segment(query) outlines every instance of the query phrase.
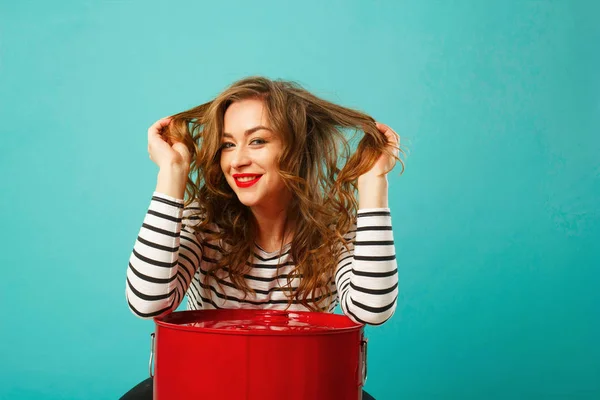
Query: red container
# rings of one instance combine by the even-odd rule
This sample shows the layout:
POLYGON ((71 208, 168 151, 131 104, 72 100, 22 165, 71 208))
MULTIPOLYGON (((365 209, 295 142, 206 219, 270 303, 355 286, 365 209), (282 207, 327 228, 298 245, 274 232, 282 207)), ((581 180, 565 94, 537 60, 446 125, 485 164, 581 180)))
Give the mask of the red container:
POLYGON ((352 321, 346 316, 322 313, 266 310, 201 310, 174 312, 164 317, 155 319, 156 331, 152 335, 151 374, 154 357, 154 400, 198 399, 207 400, 307 400, 356 400, 362 398, 362 387, 366 378, 366 343, 363 326, 352 321))

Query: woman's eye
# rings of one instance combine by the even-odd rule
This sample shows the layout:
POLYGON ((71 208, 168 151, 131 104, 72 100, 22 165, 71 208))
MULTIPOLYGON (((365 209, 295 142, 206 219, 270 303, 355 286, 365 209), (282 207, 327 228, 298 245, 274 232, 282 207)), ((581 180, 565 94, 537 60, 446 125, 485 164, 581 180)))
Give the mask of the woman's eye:
POLYGON ((233 143, 225 142, 227 143, 223 143, 221 146, 222 149, 226 149, 230 148, 234 146, 233 143))
POLYGON ((250 143, 252 144, 263 145, 261 144, 266 144, 267 142, 265 140, 258 138, 257 139, 253 139, 250 143))

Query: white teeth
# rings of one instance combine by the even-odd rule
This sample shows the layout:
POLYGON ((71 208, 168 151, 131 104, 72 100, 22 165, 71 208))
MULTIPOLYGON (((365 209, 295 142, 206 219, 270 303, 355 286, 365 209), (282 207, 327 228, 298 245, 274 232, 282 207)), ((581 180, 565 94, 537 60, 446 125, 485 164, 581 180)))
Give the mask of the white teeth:
POLYGON ((257 178, 259 175, 255 176, 242 177, 236 178, 237 181, 242 182, 246 182, 251 181, 257 178))

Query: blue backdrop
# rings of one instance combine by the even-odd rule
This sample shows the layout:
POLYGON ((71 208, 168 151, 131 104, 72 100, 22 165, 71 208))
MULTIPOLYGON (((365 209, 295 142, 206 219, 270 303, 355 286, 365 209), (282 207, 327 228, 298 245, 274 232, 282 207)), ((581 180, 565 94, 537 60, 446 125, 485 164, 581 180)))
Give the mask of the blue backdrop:
POLYGON ((157 119, 207 101, 233 81, 252 74, 296 80, 317 95, 367 112, 399 132, 409 153, 405 175, 390 175, 390 194, 401 282, 398 309, 390 323, 370 329, 368 390, 378 399, 600 399, 600 222, 600 103, 598 3, 593 1, 457 0, 251 2, 133 1, 7 1, 0 3, 0 191, 1 245, 0 399, 114 399, 146 376, 152 322, 137 319, 128 311, 124 293, 127 261, 155 184, 156 169, 147 156, 146 129, 157 119))

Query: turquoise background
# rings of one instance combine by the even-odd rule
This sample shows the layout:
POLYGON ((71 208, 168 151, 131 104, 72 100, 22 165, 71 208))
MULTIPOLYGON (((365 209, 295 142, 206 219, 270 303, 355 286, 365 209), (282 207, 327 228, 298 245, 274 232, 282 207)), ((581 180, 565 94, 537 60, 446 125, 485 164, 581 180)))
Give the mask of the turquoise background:
POLYGON ((156 119, 208 101, 232 81, 253 73, 295 80, 322 97, 366 111, 401 134, 409 153, 405 175, 390 175, 390 193, 402 291, 394 318, 383 326, 370 329, 368 390, 378 399, 600 399, 600 108, 599 3, 592 1, 389 1, 222 2, 102 1, 5 1, 0 4, 0 90, 1 246, 0 399, 115 399, 146 376, 152 322, 139 320, 128 311, 124 295, 127 260, 153 190, 157 171, 147 156, 146 130, 156 119))

